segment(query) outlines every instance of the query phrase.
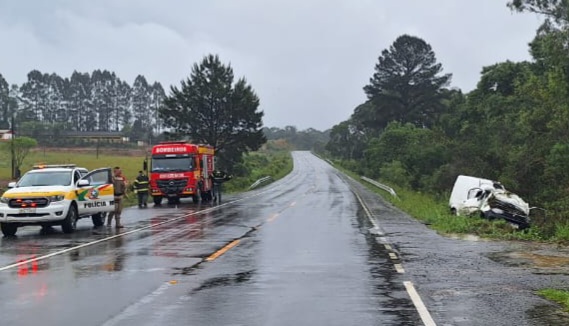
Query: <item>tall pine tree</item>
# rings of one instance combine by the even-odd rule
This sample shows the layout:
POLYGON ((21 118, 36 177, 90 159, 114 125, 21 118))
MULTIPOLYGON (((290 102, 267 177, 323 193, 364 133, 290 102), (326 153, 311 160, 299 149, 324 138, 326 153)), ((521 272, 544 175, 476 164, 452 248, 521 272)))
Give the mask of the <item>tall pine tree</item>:
POLYGON ((186 135, 191 140, 198 143, 206 143, 214 146, 219 154, 220 166, 230 170, 236 163, 241 161, 243 153, 258 149, 266 140, 262 130, 262 122, 263 112, 259 110, 259 99, 251 86, 242 78, 234 83, 234 75, 231 66, 222 64, 218 56, 208 55, 199 64, 195 63, 190 75, 182 84, 180 88, 172 86, 170 95, 165 99, 160 115, 164 120, 166 126, 173 128, 178 135, 186 135))

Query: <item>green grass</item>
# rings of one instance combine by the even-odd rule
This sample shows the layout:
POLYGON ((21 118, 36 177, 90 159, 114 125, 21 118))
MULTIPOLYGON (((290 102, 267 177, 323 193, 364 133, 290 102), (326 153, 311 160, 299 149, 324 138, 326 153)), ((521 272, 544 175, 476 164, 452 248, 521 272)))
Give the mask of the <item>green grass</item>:
MULTIPOLYGON (((72 164, 92 170, 98 168, 120 166, 128 180, 132 182, 136 177, 141 168, 145 157, 141 154, 134 155, 106 154, 87 153, 73 149, 53 151, 47 150, 32 151, 25 160, 21 168, 22 174, 31 169, 34 164, 72 164)), ((224 185, 225 191, 235 193, 245 191, 257 180, 266 176, 271 176, 270 182, 280 179, 289 173, 292 169, 292 159, 288 150, 262 150, 264 151, 253 152, 245 156, 243 167, 247 171, 246 176, 236 177, 224 185)), ((5 188, 11 177, 11 166, 9 156, 5 153, 0 153, 0 188, 5 188)), ((136 194, 130 192, 125 203, 128 206, 137 204, 136 194)))
MULTIPOLYGON (((140 155, 126 156, 128 155, 116 155, 89 153, 84 153, 71 148, 67 150, 50 151, 50 150, 30 152, 20 169, 23 174, 32 169, 33 165, 38 164, 75 164, 79 167, 84 167, 90 170, 107 167, 120 166, 128 180, 131 182, 135 179, 142 167, 144 156, 140 155)), ((3 190, 10 180, 11 174, 11 166, 9 157, 5 152, 0 155, 0 186, 3 190)), ((137 203, 136 195, 133 193, 127 193, 128 197, 125 202, 125 206, 131 206, 137 203)))
MULTIPOLYGON (((29 170, 31 170, 34 164, 75 164, 80 167, 84 167, 90 170, 98 168, 120 166, 128 179, 131 180, 135 178, 142 167, 144 156, 135 156, 99 154, 97 158, 97 154, 78 153, 77 150, 70 149, 65 151, 44 151, 31 152, 25 160, 21 168, 22 175, 29 170)), ((0 158, 0 180, 10 180, 11 174, 11 166, 9 156, 3 154, 0 158)))
POLYGON ((280 179, 292 171, 293 166, 292 159, 289 151, 260 151, 251 153, 245 157, 243 166, 248 172, 245 176, 235 177, 232 180, 225 183, 224 188, 226 192, 233 193, 240 192, 248 190, 253 183, 258 180, 267 176, 271 177, 270 182, 280 179))
POLYGON ((564 290, 548 289, 538 290, 538 294, 543 297, 547 299, 562 305, 564 311, 569 312, 569 291, 564 290))

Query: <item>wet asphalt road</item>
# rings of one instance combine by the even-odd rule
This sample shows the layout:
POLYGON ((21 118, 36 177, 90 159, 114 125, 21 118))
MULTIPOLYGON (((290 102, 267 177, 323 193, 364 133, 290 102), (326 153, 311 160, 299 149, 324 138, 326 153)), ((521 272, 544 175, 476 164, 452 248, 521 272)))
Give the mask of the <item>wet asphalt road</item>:
POLYGON ((514 244, 456 240, 441 237, 419 223, 386 204, 359 184, 341 175, 327 163, 306 152, 294 152, 295 169, 289 176, 264 188, 237 196, 225 196, 221 205, 183 203, 175 207, 165 205, 146 209, 128 208, 124 214, 125 230, 106 229, 102 234, 93 234, 89 220, 79 220, 77 232, 71 235, 62 234, 58 227, 53 234, 39 234, 39 226, 20 229, 16 239, 2 238, 0 244, 0 325, 236 325, 566 325, 567 318, 551 304, 532 294, 535 288, 569 283, 565 273, 541 273, 526 267, 504 262, 503 256, 520 249, 514 244))

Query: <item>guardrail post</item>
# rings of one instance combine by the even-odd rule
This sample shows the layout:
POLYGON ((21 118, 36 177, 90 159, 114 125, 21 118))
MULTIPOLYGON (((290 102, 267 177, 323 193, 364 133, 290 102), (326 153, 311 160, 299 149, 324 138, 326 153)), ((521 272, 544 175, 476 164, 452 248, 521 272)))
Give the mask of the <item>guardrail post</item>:
POLYGON ((390 193, 393 197, 397 197, 397 195, 395 191, 390 187, 386 185, 384 185, 372 179, 368 178, 364 176, 361 176, 361 179, 377 187, 390 193))
POLYGON ((266 182, 273 178, 270 176, 266 176, 254 182, 249 188, 249 190, 253 189, 261 184, 266 182))

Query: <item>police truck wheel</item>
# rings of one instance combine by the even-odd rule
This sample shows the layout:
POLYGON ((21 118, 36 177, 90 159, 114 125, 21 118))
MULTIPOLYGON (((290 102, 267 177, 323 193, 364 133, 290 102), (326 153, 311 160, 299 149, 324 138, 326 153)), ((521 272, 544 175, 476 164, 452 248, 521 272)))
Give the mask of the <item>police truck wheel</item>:
POLYGON ((71 233, 76 229, 77 219, 78 218, 76 206, 72 204, 69 209, 65 219, 64 219, 62 225, 61 223, 62 231, 65 233, 71 233))
POLYGON ((14 236, 16 233, 18 228, 17 224, 13 223, 0 223, 0 227, 2 232, 4 236, 14 236))
POLYGON ((93 225, 95 227, 99 227, 104 225, 104 219, 106 214, 102 213, 98 213, 91 216, 93 225))

